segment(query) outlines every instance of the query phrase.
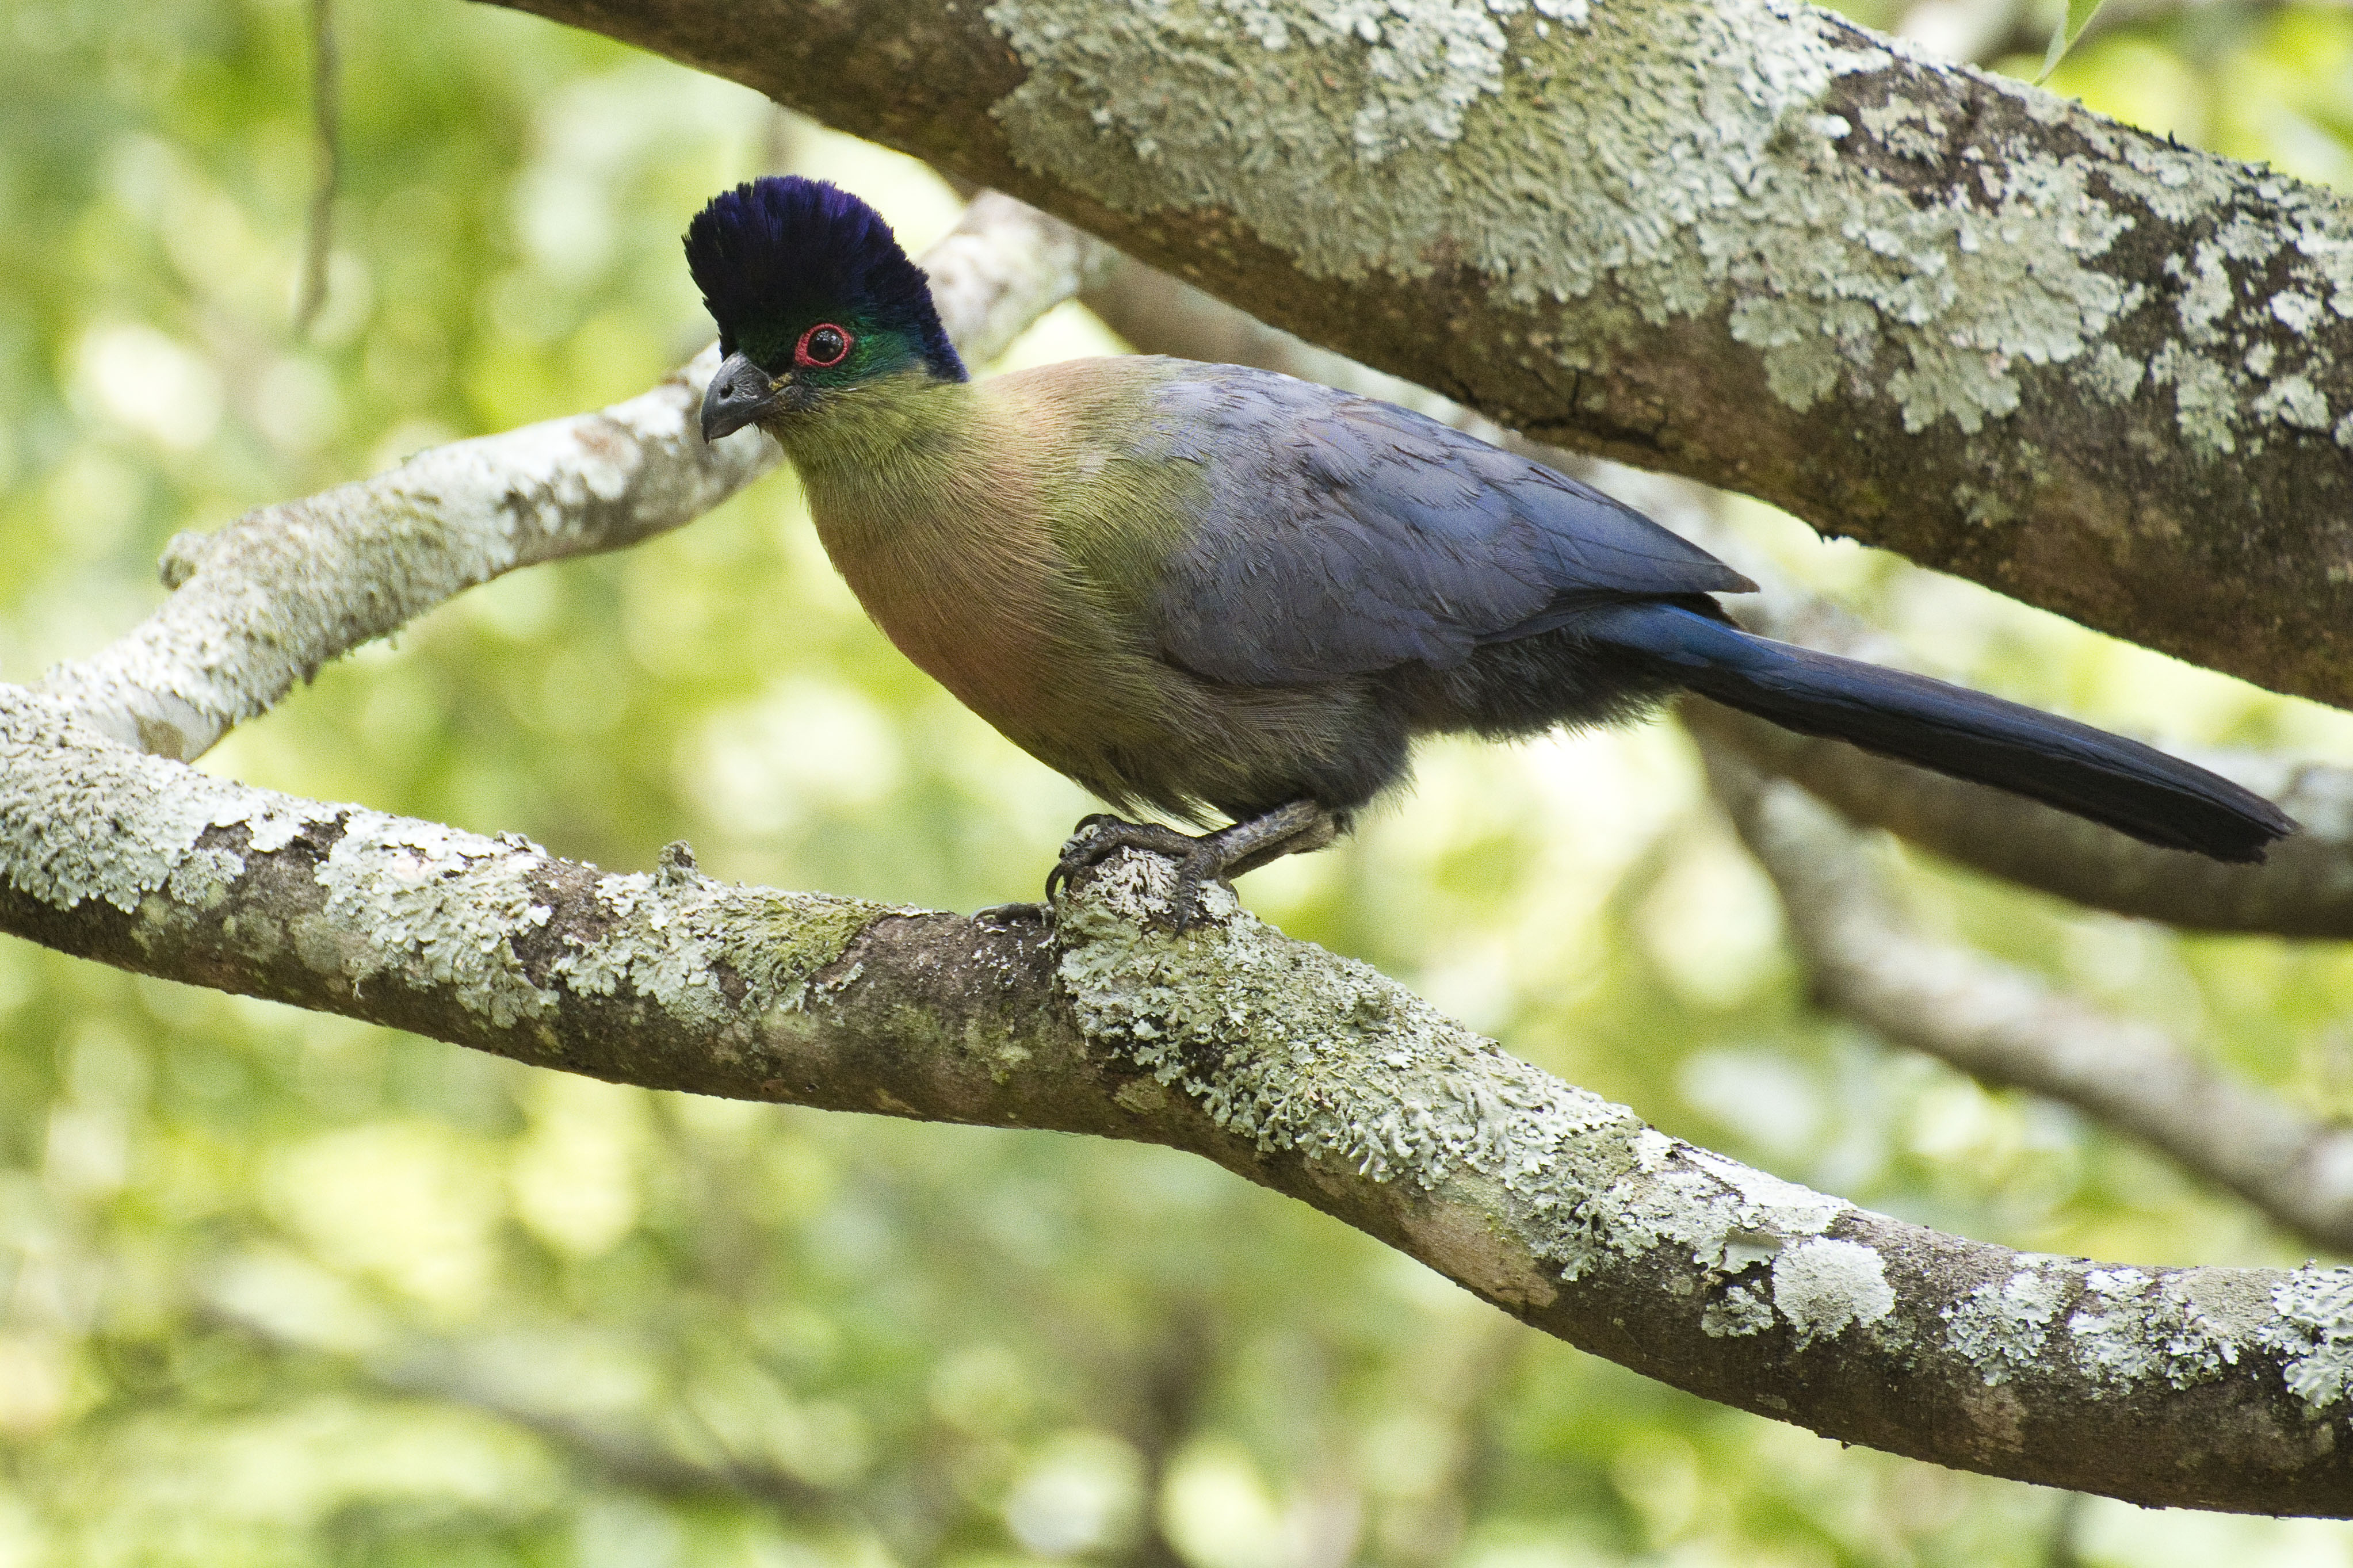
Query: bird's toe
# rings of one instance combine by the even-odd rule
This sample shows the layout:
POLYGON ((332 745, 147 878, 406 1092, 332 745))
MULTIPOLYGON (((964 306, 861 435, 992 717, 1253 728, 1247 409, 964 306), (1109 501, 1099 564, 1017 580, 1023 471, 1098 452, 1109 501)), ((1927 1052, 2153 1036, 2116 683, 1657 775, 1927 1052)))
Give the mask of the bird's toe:
POLYGON ((1089 871, 1121 848, 1145 849, 1179 861, 1181 877, 1198 859, 1208 859, 1214 873, 1215 852, 1203 849, 1208 840, 1157 824, 1133 822, 1104 812, 1081 820, 1047 877, 1046 897, 1050 901, 1082 872, 1089 871))

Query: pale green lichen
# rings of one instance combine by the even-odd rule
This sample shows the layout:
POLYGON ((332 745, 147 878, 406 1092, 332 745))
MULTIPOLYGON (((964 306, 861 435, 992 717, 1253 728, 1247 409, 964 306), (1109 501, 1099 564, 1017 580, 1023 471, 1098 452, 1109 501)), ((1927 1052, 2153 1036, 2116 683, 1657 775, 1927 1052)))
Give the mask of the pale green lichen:
POLYGON ((2167 261, 2167 272, 2183 284, 2175 306, 2174 335, 2149 362, 2149 380, 2173 388, 2177 427, 2191 448, 2210 456, 2236 452, 2245 440, 2258 451, 2273 431, 2330 430, 2353 413, 2331 406, 2326 389, 2345 384, 2337 355, 2315 334, 2353 305, 2353 230, 2343 205, 2323 192, 2259 176, 2177 147, 2153 147, 2130 132, 2087 117, 2080 128, 2108 164, 2113 188, 2171 223, 2206 213, 2223 218, 2212 236, 2167 261), (2252 196, 2274 208, 2259 217, 2237 207, 2252 196))
POLYGON ((315 877, 328 895, 320 915, 298 924, 295 934, 307 963, 340 971, 358 989, 387 974, 414 990, 448 990, 469 1009, 501 1027, 553 1011, 561 998, 529 976, 512 943, 546 924, 552 913, 533 885, 547 865, 544 852, 519 838, 491 838, 435 824, 355 809, 315 877))
POLYGON ((818 895, 733 889, 685 869, 605 876, 595 886, 606 924, 593 938, 570 933, 550 973, 578 994, 606 998, 628 994, 647 998, 681 1021, 705 1026, 744 1026, 802 1006, 811 977, 840 957, 855 936, 888 910, 884 906, 818 895), (722 973, 733 975, 743 989, 730 997, 722 973))
POLYGON ((1563 1167, 1598 1157, 1597 1147, 1630 1139, 1641 1127, 1630 1113, 1518 1062, 1366 966, 1285 939, 1234 910, 1226 889, 1209 890, 1211 919, 1173 942, 1153 934, 1139 922, 1155 900, 1166 900, 1170 871, 1162 858, 1125 854, 1097 879, 1089 897, 1062 906, 1060 980, 1085 1032, 1110 1043, 1158 1082, 1193 1097, 1217 1125, 1270 1150, 1288 1150, 1372 1178, 1434 1190, 1460 1171, 1473 1171, 1541 1209, 1556 1203, 1563 1167))
POLYGON ((1735 1286, 1704 1308, 1701 1320, 1702 1331, 1712 1337, 1741 1337, 1764 1333, 1772 1328, 1776 1321, 1774 1301, 1763 1288, 1744 1284, 1735 1286))
POLYGON ((309 825, 332 825, 332 841, 314 877, 324 896, 318 910, 287 919, 296 952, 314 972, 340 975, 360 993, 385 981, 450 994, 462 1007, 501 1027, 545 1016, 562 1001, 556 984, 602 997, 628 989, 685 1021, 753 1023, 798 1004, 807 981, 883 910, 851 900, 727 889, 692 874, 604 878, 596 889, 611 924, 606 939, 572 942, 543 984, 530 973, 516 944, 545 928, 553 914, 538 888, 553 864, 543 849, 511 834, 493 838, 360 808, 303 801, 215 777, 111 743, 54 701, 0 686, 0 877, 18 891, 63 910, 93 900, 138 915, 143 926, 181 926, 227 897, 254 855, 281 850, 309 825), (242 828, 242 848, 202 841, 218 828, 242 828), (723 970, 741 987, 730 996, 722 984, 723 970))
POLYGON ((2077 1360, 2092 1374, 2091 1390, 2096 1398, 2107 1385, 2135 1383, 2148 1373, 2151 1355, 2145 1316, 2133 1306, 2150 1277, 2137 1268, 2091 1269, 2084 1275, 2085 1303, 2069 1317, 2066 1326, 2077 1360))
POLYGON ((2112 342, 2103 341, 2096 348, 2082 371, 2083 376, 2094 392, 2108 402, 2122 403, 2134 395, 2147 374, 2147 367, 2143 362, 2125 353, 2112 342))
POLYGON ((2183 1388, 2216 1378, 2238 1364, 2244 1337, 2257 1323, 2232 1307, 2245 1305, 2211 1299, 2225 1294, 2215 1288, 2221 1279, 2214 1271, 2169 1278, 2158 1294, 2163 1303, 2151 1323, 2162 1332, 2158 1370, 2173 1387, 2183 1388))
POLYGON ((1762 1332, 1775 1322, 1775 1310, 1796 1330, 1800 1345, 1885 1317, 1894 1304, 1876 1253, 1859 1243, 1840 1242, 1829 1252, 1815 1251, 1820 1237, 1849 1209, 1844 1202, 1647 1130, 1639 1143, 1637 1166, 1578 1205, 1582 1244, 1567 1256, 1564 1274, 1571 1279, 1600 1265, 1608 1254, 1626 1260, 1665 1246, 1685 1254, 1697 1270, 1737 1282, 1703 1314, 1703 1330, 1718 1336, 1762 1332), (1739 1280, 1738 1276, 1765 1264, 1770 1270, 1762 1281, 1739 1280))
POLYGON ((227 847, 199 847, 209 830, 243 826, 251 848, 265 851, 281 847, 308 822, 332 819, 338 810, 211 777, 114 745, 60 704, 13 687, 0 687, 0 874, 15 889, 58 909, 71 910, 90 900, 161 921, 215 906, 245 868, 244 858, 227 847))
POLYGON ((2199 1270, 2147 1271, 2126 1268, 2084 1269, 2081 1297, 2063 1325, 2076 1363, 2090 1375, 2093 1388, 2130 1388, 2158 1380, 2179 1390, 2212 1381, 2238 1364, 2249 1344, 2258 1343, 2268 1316, 2263 1300, 2264 1281, 2274 1277, 2261 1271, 2199 1270))
POLYGON ((1835 1337, 1851 1326, 1867 1326, 1891 1314, 1897 1301, 1886 1279, 1883 1262, 1876 1249, 1851 1241, 1816 1237, 1784 1251, 1772 1266, 1773 1303, 1793 1327, 1799 1349, 1820 1339, 1835 1337))
POLYGON ((2256 1342, 2282 1355, 2284 1381, 2309 1415, 2344 1414, 2353 1404, 2353 1268, 2306 1267, 2289 1275, 2273 1288, 2269 1298, 2277 1316, 2255 1331, 2256 1342))
POLYGON ((1948 1346, 1977 1369, 1988 1386, 2004 1383, 2037 1360, 2059 1310, 2073 1289, 2063 1275, 2046 1274, 2043 1260, 2036 1260, 2001 1283, 1980 1285, 1961 1301, 1943 1310, 1948 1346))
POLYGON ((2173 389, 2184 438, 2212 454, 2267 427, 2328 428, 2339 413, 2317 389, 2343 384, 2316 350, 2262 373, 2242 363, 2251 331, 2274 323, 2299 332, 2348 294, 2347 219, 2324 195, 2275 181, 2265 187, 2291 221, 2228 223, 2187 260, 2179 354, 2145 365, 2108 335, 2148 297, 2116 276, 2107 258, 2147 215, 2174 223, 2247 199, 2247 174, 2211 155, 2160 144, 2020 85, 1974 77, 1970 91, 2006 97, 2026 123, 1964 153, 1968 174, 1928 200, 1846 151, 1859 135, 1911 162, 1947 157, 1954 131, 1937 106, 1889 96, 1850 117, 1822 110, 1834 83, 1899 68, 1900 46, 1866 43, 1824 13, 1780 0, 1602 8, 1574 30, 1552 28, 1517 0, 1159 0, 1105 8, 1084 0, 997 0, 986 13, 1029 69, 1026 81, 995 106, 1017 158, 1125 213, 1185 208, 1229 212, 1311 278, 1418 279, 1448 264, 1474 268, 1495 298, 1537 310, 1574 302, 1546 348, 1565 367, 1592 368, 1631 324, 1724 310, 1733 338, 1757 351, 1773 394, 1800 410, 1841 388, 1894 398, 1911 431, 1947 419, 1970 433, 2018 408, 2024 368, 2080 363, 2092 395, 2121 402, 2152 381, 2173 389), (2289 284, 2242 302, 2233 293, 2289 255, 2289 284), (2060 126, 2092 147, 2091 157, 2061 153, 2060 126))

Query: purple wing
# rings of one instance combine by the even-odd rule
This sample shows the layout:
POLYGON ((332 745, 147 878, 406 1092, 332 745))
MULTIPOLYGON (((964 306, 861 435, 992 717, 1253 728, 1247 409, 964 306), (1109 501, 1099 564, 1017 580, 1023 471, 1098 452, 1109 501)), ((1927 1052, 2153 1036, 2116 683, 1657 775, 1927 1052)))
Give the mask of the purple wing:
POLYGON ((1148 604, 1165 658, 1203 676, 1236 685, 1302 685, 1418 662, 1440 669, 1461 663, 1479 645, 1531 635, 1556 624, 1578 605, 1749 590, 1755 585, 1704 551, 1591 488, 1406 409, 1243 366, 1185 366, 1157 389, 1139 458, 1198 462, 1206 469, 1208 507, 1165 563, 1148 604))

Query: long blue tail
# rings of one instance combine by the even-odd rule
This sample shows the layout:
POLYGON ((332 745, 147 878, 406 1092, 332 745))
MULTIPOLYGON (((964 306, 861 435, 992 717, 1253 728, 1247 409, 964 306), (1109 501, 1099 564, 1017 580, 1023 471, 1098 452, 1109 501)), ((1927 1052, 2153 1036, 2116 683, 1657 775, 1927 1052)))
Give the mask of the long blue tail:
POLYGON ((1843 740, 1864 749, 2041 801, 2152 844, 2234 862, 2261 862, 2267 844, 2295 830, 2295 824, 2269 801, 2192 763, 2081 723, 1920 676, 1845 659, 1752 636, 1730 625, 1675 605, 1651 603, 1599 608, 1577 618, 1575 629, 1594 641, 1651 656, 1691 690, 1796 731, 1843 740))

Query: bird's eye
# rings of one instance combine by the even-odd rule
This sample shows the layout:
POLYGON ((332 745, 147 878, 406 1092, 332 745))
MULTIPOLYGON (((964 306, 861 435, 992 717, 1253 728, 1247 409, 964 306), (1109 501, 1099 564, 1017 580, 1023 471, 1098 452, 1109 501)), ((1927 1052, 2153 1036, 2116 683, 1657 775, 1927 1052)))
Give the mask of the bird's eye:
POLYGON ((845 328, 830 323, 819 323, 809 328, 801 335, 795 352, 796 364, 819 368, 828 368, 840 364, 846 358, 853 343, 853 337, 845 328))

